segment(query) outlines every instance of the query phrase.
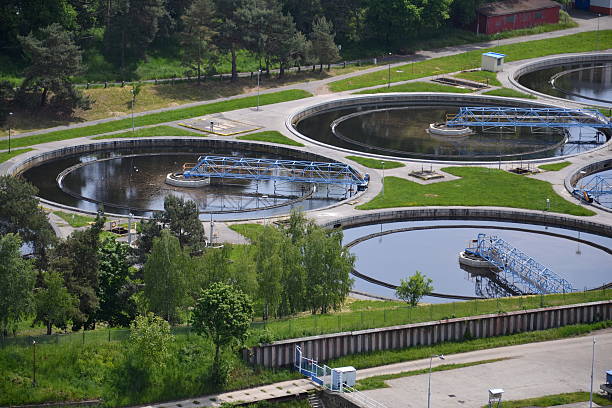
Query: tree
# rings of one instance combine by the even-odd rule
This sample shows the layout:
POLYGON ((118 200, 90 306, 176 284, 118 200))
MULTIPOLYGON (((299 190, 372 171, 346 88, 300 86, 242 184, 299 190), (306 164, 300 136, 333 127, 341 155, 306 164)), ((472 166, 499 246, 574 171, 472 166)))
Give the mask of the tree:
POLYGON ((165 15, 164 0, 118 0, 113 3, 111 14, 104 35, 104 51, 107 58, 119 66, 124 77, 128 74, 128 67, 130 63, 134 63, 145 56, 148 48, 155 38, 159 28, 159 19, 165 15))
POLYGON ((216 29, 217 34, 214 41, 215 45, 220 49, 230 54, 231 62, 231 82, 238 80, 237 63, 237 56, 236 52, 243 46, 243 34, 242 27, 236 22, 235 13, 240 6, 243 0, 215 0, 216 16, 220 23, 216 29))
POLYGON ((264 302, 263 313, 263 318, 268 319, 270 313, 278 316, 278 311, 281 300, 282 292, 281 279, 283 272, 283 265, 281 255, 282 246, 281 243, 284 238, 278 229, 273 227, 264 227, 264 229, 259 235, 254 247, 258 286, 258 297, 264 302))
POLYGON ((290 15, 284 15, 279 10, 271 15, 270 28, 270 32, 266 48, 266 54, 268 55, 279 64, 279 78, 284 76, 285 69, 291 66, 297 61, 301 60, 306 53, 307 43, 306 37, 296 29, 293 19, 290 15))
POLYGON ((124 327, 129 325, 136 315, 136 305, 132 296, 138 291, 137 285, 132 279, 133 273, 129 261, 130 246, 125 243, 117 241, 113 236, 102 240, 98 250, 99 260, 99 284, 97 293, 100 303, 96 319, 105 322, 111 327, 118 326, 124 327))
POLYGON ((313 314, 317 312, 326 313, 331 310, 336 310, 341 306, 349 292, 353 282, 350 276, 356 258, 342 244, 342 230, 328 230, 312 225, 305 239, 303 250, 304 267, 306 271, 306 283, 309 295, 307 299, 307 304, 313 314))
POLYGON ((412 306, 416 306, 422 297, 428 295, 433 291, 432 280, 419 272, 418 270, 414 275, 410 276, 408 280, 401 279, 399 285, 396 290, 396 295, 401 299, 407 302, 412 306))
POLYGON ((17 234, 7 234, 0 237, 0 287, 0 332, 3 336, 7 336, 10 330, 15 332, 19 321, 25 318, 33 309, 33 297, 32 293, 35 283, 35 272, 31 262, 22 259, 20 249, 22 242, 20 238, 17 234))
POLYGON ((36 197, 38 190, 31 184, 21 178, 7 175, 8 176, 0 176, 0 234, 17 233, 24 242, 32 244, 39 268, 45 268, 47 261, 47 249, 55 240, 55 235, 45 213, 40 207, 36 197))
POLYGON ((224 380, 220 371, 220 349, 244 340, 250 325, 253 315, 253 306, 250 298, 241 291, 223 283, 215 283, 208 289, 202 292, 201 297, 197 300, 192 317, 192 324, 197 333, 201 335, 208 335, 215 345, 215 354, 213 366, 213 372, 217 374, 217 380, 224 380))
POLYGON ((203 248, 205 238, 203 226, 199 219, 199 214, 197 206, 195 202, 191 200, 185 200, 172 195, 167 195, 164 201, 164 211, 162 214, 162 221, 178 239, 181 247, 189 246, 194 253, 203 248))
POLYGON ((151 313, 137 316, 130 326, 129 347, 129 353, 136 357, 135 359, 145 370, 150 371, 163 368, 168 360, 170 355, 170 346, 175 337, 171 334, 169 322, 151 313))
POLYGON ((74 295, 70 294, 68 290, 64 285, 64 281, 60 273, 56 272, 43 272, 42 276, 44 284, 43 288, 38 288, 35 292, 36 315, 35 321, 41 322, 47 326, 47 335, 51 335, 53 326, 62 329, 66 328, 69 320, 78 312, 77 306, 79 301, 74 295))
POLYGON ((99 213, 94 224, 85 230, 76 230, 65 240, 59 243, 52 252, 51 269, 62 273, 69 292, 77 297, 79 301, 78 312, 73 317, 73 330, 77 330, 83 327, 87 329, 95 327, 96 316, 99 305, 99 299, 97 294, 99 286, 99 250, 100 242, 99 237, 104 224, 104 217, 99 213))
POLYGON ((421 16, 422 9, 412 1, 408 0, 367 0, 367 4, 365 14, 366 27, 370 37, 383 43, 390 48, 394 43, 405 40, 412 37, 417 33, 422 21, 421 16))
POLYGON ((75 109, 91 109, 91 100, 85 96, 72 85, 70 78, 82 71, 82 52, 74 42, 71 35, 58 24, 52 24, 40 30, 39 38, 32 33, 27 36, 18 38, 29 63, 24 73, 25 77, 18 94, 18 99, 23 103, 27 103, 27 95, 38 95, 37 108, 45 107, 50 100, 50 107, 60 114, 65 115, 71 115, 75 109))
POLYGON ((183 56, 182 60, 183 64, 191 70, 197 72, 198 81, 200 81, 202 70, 202 66, 207 61, 213 60, 214 52, 214 46, 212 42, 212 38, 216 33, 213 28, 215 24, 214 18, 215 16, 214 3, 210 0, 195 0, 182 17, 183 27, 181 34, 181 43, 183 50, 183 56))
POLYGON ((138 239, 136 254, 138 263, 143 264, 146 260, 147 255, 150 253, 153 245, 153 240, 161 235, 162 227, 161 222, 161 217, 157 216, 141 222, 141 233, 138 239))
POLYGON ((189 270, 191 266, 191 260, 188 254, 180 247, 179 242, 168 230, 163 230, 159 238, 154 239, 152 250, 143 268, 143 277, 145 286, 144 294, 148 302, 149 310, 163 317, 170 323, 176 323, 179 319, 179 309, 185 305, 187 300, 189 270))
POLYGON ((334 41, 335 34, 334 33, 332 24, 325 19, 325 17, 320 17, 313 25, 313 31, 311 35, 312 50, 315 57, 320 66, 321 72, 324 64, 330 64, 340 59, 338 48, 334 41))

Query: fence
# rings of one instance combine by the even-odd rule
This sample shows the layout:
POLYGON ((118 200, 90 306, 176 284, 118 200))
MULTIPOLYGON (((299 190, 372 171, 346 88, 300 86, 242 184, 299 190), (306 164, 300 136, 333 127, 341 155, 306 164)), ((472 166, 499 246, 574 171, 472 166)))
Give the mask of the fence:
POLYGON ((243 350, 243 359, 252 364, 262 365, 266 367, 283 367, 294 363, 294 350, 297 345, 316 361, 325 361, 351 354, 406 348, 412 346, 431 345, 447 341, 459 341, 465 338, 484 338, 529 331, 544 330, 573 324, 588 323, 612 319, 612 300, 598 302, 485 315, 460 318, 358 331, 338 333, 280 341, 265 345, 256 346, 243 350))

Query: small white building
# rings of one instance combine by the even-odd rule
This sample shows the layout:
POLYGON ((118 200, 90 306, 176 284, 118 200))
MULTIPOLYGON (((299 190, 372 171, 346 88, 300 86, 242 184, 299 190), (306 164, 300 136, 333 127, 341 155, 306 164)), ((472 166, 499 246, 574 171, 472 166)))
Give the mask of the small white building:
POLYGON ((503 70, 504 58, 507 55, 493 52, 482 53, 481 68, 483 70, 493 72, 498 72, 503 70))
POLYGON ((332 390, 338 391, 342 390, 344 386, 354 387, 356 382, 356 370, 353 366, 349 366, 345 367, 336 368, 332 369, 331 381, 332 385, 332 390))

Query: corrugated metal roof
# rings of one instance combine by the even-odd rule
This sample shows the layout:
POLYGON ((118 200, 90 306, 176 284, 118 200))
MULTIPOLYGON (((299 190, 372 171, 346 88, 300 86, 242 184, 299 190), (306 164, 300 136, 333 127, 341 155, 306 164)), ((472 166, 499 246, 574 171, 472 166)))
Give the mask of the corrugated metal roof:
POLYGON ((532 11, 555 7, 560 7, 560 4, 550 0, 506 0, 485 4, 477 9, 478 13, 488 16, 504 15, 517 13, 519 12, 532 11))

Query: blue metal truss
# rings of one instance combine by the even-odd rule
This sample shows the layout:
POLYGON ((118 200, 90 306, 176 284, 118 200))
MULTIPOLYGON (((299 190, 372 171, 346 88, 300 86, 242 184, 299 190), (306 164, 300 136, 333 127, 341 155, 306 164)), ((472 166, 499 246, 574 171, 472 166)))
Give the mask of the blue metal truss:
POLYGON ((461 107, 456 115, 448 115, 446 126, 491 127, 524 127, 557 128, 584 127, 612 129, 612 125, 605 116, 595 109, 537 108, 495 107, 461 107))
POLYGON ((472 242, 472 246, 465 250, 488 261, 499 269, 501 277, 510 284, 517 288, 523 293, 549 294, 552 293, 565 293, 575 291, 570 283, 557 275, 549 269, 518 249, 512 246, 502 239, 495 236, 489 236, 479 232, 477 239, 472 242))
POLYGON ((601 199, 608 196, 612 196, 612 178, 605 178, 600 175, 596 175, 587 183, 573 190, 573 194, 580 199, 590 203, 590 202, 595 201, 600 203, 605 200, 601 199))
POLYGON ((182 173, 186 179, 192 177, 261 180, 273 180, 289 182, 333 184, 366 186, 369 176, 363 176, 347 164, 339 163, 268 159, 213 156, 201 156, 193 168, 182 173))

